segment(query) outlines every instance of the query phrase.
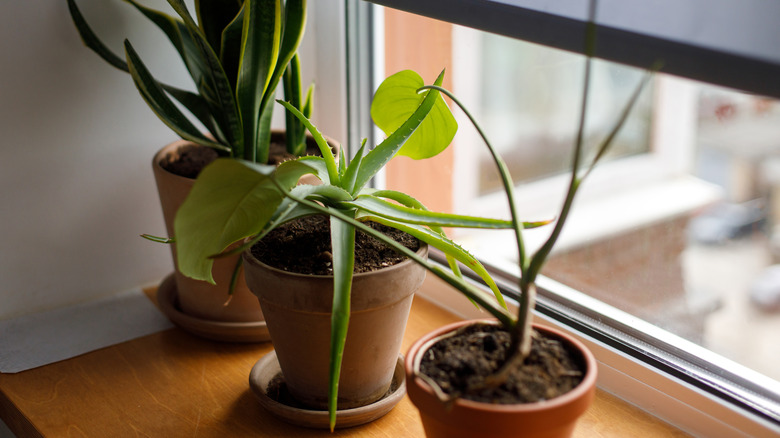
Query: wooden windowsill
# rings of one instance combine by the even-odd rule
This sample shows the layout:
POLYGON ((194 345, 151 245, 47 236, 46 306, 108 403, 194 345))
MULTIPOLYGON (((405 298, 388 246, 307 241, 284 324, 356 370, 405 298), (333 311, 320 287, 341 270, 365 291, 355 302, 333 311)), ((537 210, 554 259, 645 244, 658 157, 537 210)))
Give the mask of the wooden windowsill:
MULTIPOLYGON (((257 360, 273 348, 270 343, 248 345, 220 343, 201 339, 175 328, 92 352, 78 357, 16 374, 0 374, 0 417, 18 437, 73 437, 138 436, 162 437, 195 436, 232 437, 272 437, 289 436, 424 437, 417 410, 406 398, 387 415, 368 425, 336 431, 332 436, 329 432, 296 427, 277 420, 261 408, 248 386, 249 371, 257 360)), ((578 438, 639 436, 651 438, 687 435, 613 396, 599 390, 595 403, 579 422, 574 436, 578 438)), ((458 320, 456 316, 421 298, 416 296, 405 334, 403 352, 417 338, 436 327, 458 320)), ((152 297, 155 290, 147 290, 152 297)))

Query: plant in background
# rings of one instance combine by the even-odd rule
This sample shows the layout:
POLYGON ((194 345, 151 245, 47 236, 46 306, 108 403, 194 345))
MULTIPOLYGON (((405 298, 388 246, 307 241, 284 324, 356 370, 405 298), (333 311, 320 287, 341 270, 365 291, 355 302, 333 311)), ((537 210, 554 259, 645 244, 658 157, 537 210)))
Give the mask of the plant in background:
MULTIPOLYGON (((323 136, 309 120, 290 103, 279 102, 307 127, 321 149, 322 157, 303 157, 282 163, 277 167, 266 166, 242 160, 219 159, 204 169, 176 217, 175 230, 179 247, 179 266, 184 275, 211 282, 211 265, 213 258, 246 250, 277 226, 297 218, 314 214, 330 214, 334 295, 332 314, 329 401, 331 428, 335 423, 337 390, 350 310, 350 295, 354 262, 355 228, 367 229, 363 222, 372 221, 402 230, 447 254, 453 278, 462 278, 456 262, 467 266, 485 280, 503 306, 503 300, 496 286, 482 265, 471 255, 445 236, 441 227, 510 228, 512 221, 431 212, 411 196, 397 191, 372 189, 366 185, 397 153, 420 159, 437 155, 449 145, 457 129, 454 119, 438 90, 417 91, 425 83, 416 72, 406 70, 387 78, 377 90, 372 106, 372 113, 378 125, 388 133, 387 139, 368 152, 365 141, 350 162, 342 155, 337 162, 323 136), (324 183, 320 185, 295 185, 301 176, 310 173, 315 175, 324 183), (229 245, 245 239, 245 243, 226 252, 229 245)), ((493 299, 481 294, 475 299, 479 302, 493 299)), ((435 81, 436 87, 442 83, 443 73, 435 81)), ((518 225, 530 227, 544 223, 518 225)))
MULTIPOLYGON (((191 76, 197 92, 192 92, 161 83, 154 78, 141 60, 130 42, 125 40, 125 58, 119 57, 104 45, 90 28, 73 0, 68 0, 70 13, 84 43, 111 65, 130 74, 140 94, 157 116, 178 135, 187 140, 217 149, 221 154, 266 164, 269 157, 270 131, 273 102, 279 80, 283 81, 286 99, 304 114, 311 115, 311 86, 305 96, 301 95, 300 70, 297 50, 303 35, 306 18, 306 0, 195 0, 197 23, 190 14, 183 0, 167 0, 178 18, 144 6, 133 0, 125 0, 163 31, 177 51, 191 76), (205 135, 175 104, 174 100, 187 109, 209 133, 205 135)), ((294 155, 302 155, 305 150, 304 127, 297 119, 287 118, 287 150, 294 155)))

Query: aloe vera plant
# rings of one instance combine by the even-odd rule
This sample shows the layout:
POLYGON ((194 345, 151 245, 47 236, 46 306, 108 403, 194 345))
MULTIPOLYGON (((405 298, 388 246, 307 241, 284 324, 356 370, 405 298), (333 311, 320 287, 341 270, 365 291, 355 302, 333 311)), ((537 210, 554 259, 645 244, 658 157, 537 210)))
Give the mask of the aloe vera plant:
MULTIPOLYGON (((182 0, 167 0, 177 16, 146 7, 134 0, 125 0, 159 28, 175 48, 192 78, 196 93, 156 81, 129 40, 124 40, 125 56, 120 57, 103 44, 89 26, 74 0, 67 0, 70 14, 84 43, 111 65, 130 74, 140 94, 155 114, 182 139, 217 149, 221 154, 261 163, 268 162, 272 110, 277 86, 282 80, 286 98, 305 114, 310 115, 312 106, 312 88, 303 96, 301 87, 300 69, 297 51, 303 35, 306 18, 306 0, 195 0, 197 23, 182 0), (200 130, 192 120, 181 111, 174 101, 178 102, 204 127, 208 135, 200 130)), ((297 119, 287 118, 287 150, 295 155, 301 155, 305 150, 304 127, 297 119)))
MULTIPOLYGON (((179 247, 179 267, 184 274, 197 279, 212 281, 210 272, 213 257, 245 250, 282 223, 307 215, 324 213, 330 215, 334 292, 332 315, 329 403, 331 427, 335 424, 337 390, 349 316, 350 295, 354 261, 355 227, 365 229, 364 221, 373 221, 404 231, 445 253, 450 261, 449 276, 462 279, 457 262, 462 263, 483 278, 503 306, 503 300, 495 284, 479 261, 444 235, 441 227, 511 228, 512 221, 430 212, 410 195, 392 190, 378 190, 368 187, 369 182, 397 153, 420 159, 436 155, 449 145, 458 126, 438 90, 417 91, 425 84, 419 74, 406 70, 387 78, 377 90, 372 106, 375 122, 387 132, 387 138, 369 152, 365 141, 349 163, 343 155, 336 161, 323 136, 307 118, 290 103, 279 102, 309 130, 321 149, 322 157, 301 157, 273 167, 242 160, 219 159, 204 169, 176 217, 175 230, 179 247), (317 176, 324 183, 320 185, 295 185, 301 176, 309 173, 317 176), (228 246, 244 239, 248 241, 237 248, 226 250, 228 246)), ((496 300, 488 294, 480 292, 472 297, 478 304, 496 300)), ((541 222, 520 224, 529 228, 545 224, 541 222)), ((439 87, 443 78, 443 72, 433 84, 439 87)))

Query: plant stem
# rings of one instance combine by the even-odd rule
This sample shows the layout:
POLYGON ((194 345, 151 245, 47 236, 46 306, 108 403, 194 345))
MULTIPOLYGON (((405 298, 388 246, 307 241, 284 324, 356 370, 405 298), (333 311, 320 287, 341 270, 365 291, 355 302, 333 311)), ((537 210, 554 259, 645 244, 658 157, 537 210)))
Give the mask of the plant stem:
MULTIPOLYGON (((521 273, 518 285, 521 293, 516 325, 507 328, 511 335, 510 353, 501 369, 507 369, 516 362, 522 362, 530 350, 531 332, 530 328, 531 314, 534 307, 535 295, 534 276, 527 275, 529 266, 522 232, 522 226, 514 199, 514 188, 512 179, 506 163, 491 144, 478 122, 468 110, 450 91, 438 86, 425 86, 420 89, 435 89, 446 95, 461 108, 481 137, 491 154, 500 176, 503 185, 511 216, 518 254, 518 262, 521 273)), ((500 376, 495 378, 500 380, 500 376)))

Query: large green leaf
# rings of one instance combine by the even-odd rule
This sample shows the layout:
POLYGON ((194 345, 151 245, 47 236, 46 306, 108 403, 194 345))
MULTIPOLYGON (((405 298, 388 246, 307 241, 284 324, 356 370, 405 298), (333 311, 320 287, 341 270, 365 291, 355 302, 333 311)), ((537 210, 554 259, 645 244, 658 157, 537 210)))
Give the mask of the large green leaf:
MULTIPOLYGON (((440 96, 439 91, 431 90, 423 93, 419 96, 422 100, 411 115, 381 143, 368 153, 362 162, 355 186, 355 190, 360 191, 368 182, 372 178, 395 156, 398 151, 410 137, 420 126, 435 105, 440 96)), ((442 72, 437 79, 434 84, 438 85, 442 84, 444 72, 442 72)))
MULTIPOLYGON (((254 161, 267 162, 267 156, 255 156, 263 98, 276 65, 281 37, 281 20, 282 6, 280 0, 246 0, 244 7, 244 15, 242 33, 242 41, 236 95, 243 125, 243 136, 246 147, 244 158, 254 161)), ((268 152, 260 150, 261 155, 268 152)))
MULTIPOLYGON (((290 197, 285 197, 263 229, 263 230, 250 239, 247 239, 244 243, 212 257, 215 258, 230 255, 238 254, 250 248, 256 243, 261 240, 272 230, 282 224, 301 217, 319 213, 319 211, 293 201, 290 197)), ((307 185, 299 184, 290 191, 291 195, 305 199, 310 199, 316 201, 335 201, 346 200, 350 198, 350 194, 335 186, 331 186, 326 184, 320 185, 307 185)), ((151 239, 163 239, 161 238, 147 237, 151 239)), ((309 162, 306 164, 310 165, 313 163, 309 162)))
POLYGON ((165 93, 161 86, 151 75, 129 42, 125 42, 129 71, 141 95, 156 115, 168 126, 183 138, 201 144, 220 149, 229 151, 229 149, 203 136, 200 132, 175 105, 165 93))
MULTIPOLYGON (((371 115, 374 121, 388 136, 401 126, 416 110, 420 105, 424 97, 424 93, 418 93, 418 89, 426 84, 416 71, 406 70, 397 73, 385 79, 376 92, 371 107, 371 115)), ((437 97, 432 109, 419 128, 406 142, 397 153, 415 159, 429 158, 442 152, 451 142, 457 130, 457 123, 442 97, 437 97)))
POLYGON ((212 261, 209 257, 221 252, 230 244, 260 232, 271 218, 285 195, 273 182, 272 174, 283 190, 287 191, 295 185, 301 176, 313 170, 299 161, 288 161, 277 167, 264 165, 233 159, 218 159, 202 171, 189 195, 177 213, 174 224, 179 268, 183 274, 196 279, 213 282, 211 271, 212 261))

